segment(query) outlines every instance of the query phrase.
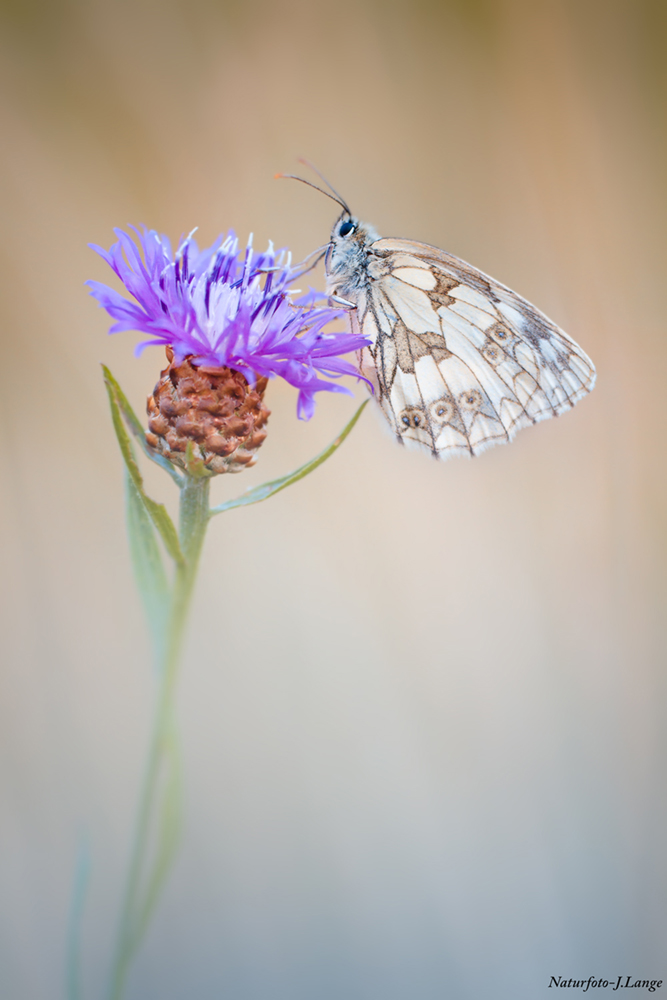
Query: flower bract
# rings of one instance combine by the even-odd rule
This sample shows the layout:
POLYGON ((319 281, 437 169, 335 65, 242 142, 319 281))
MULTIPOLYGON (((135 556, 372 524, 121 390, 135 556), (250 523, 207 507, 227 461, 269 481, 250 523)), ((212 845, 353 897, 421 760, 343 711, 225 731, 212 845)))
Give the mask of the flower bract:
POLYGON ((137 346, 137 354, 151 343, 172 347, 177 362, 189 357, 194 365, 231 368, 242 373, 252 385, 257 377, 281 377, 299 390, 297 411, 300 418, 309 419, 314 410, 314 394, 319 391, 350 392, 332 379, 345 375, 360 377, 358 369, 340 356, 367 346, 368 339, 348 333, 324 333, 324 327, 344 313, 318 304, 321 297, 314 293, 293 300, 288 286, 294 277, 286 251, 275 252, 271 243, 265 253, 254 253, 251 240, 242 254, 234 232, 219 237, 211 247, 200 250, 192 235, 182 240, 174 253, 168 238, 152 230, 133 228, 134 238, 122 230, 115 230, 118 240, 109 250, 90 244, 111 267, 133 299, 97 281, 88 281, 92 294, 115 320, 110 333, 134 329, 149 336, 137 346))

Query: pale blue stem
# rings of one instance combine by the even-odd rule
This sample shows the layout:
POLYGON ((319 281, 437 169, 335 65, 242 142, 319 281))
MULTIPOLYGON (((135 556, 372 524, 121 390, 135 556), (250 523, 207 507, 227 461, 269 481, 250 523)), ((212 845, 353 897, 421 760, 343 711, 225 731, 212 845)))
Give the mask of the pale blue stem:
MULTIPOLYGON (((173 850, 169 849, 158 857, 155 868, 155 876, 146 887, 148 860, 154 844, 152 835, 159 807, 159 785, 164 767, 170 763, 174 766, 174 736, 173 697, 189 608, 196 577, 199 559, 209 519, 209 479, 187 476, 180 490, 180 543, 184 561, 177 566, 171 590, 166 625, 166 640, 162 645, 158 696, 142 791, 139 806, 108 994, 109 1000, 120 1000, 124 993, 129 967, 149 919, 153 904, 168 872, 173 850)), ((178 821, 172 809, 167 820, 171 829, 162 832, 169 846, 175 840, 173 827, 178 821)))
POLYGON ((82 995, 80 961, 82 921, 85 897, 90 873, 90 859, 87 840, 81 843, 78 854, 75 879, 69 920, 67 950, 67 994, 68 1000, 80 1000, 82 995))
MULTIPOLYGON (((367 402, 363 402, 336 440, 312 460, 286 476, 250 490, 242 496, 209 509, 209 478, 201 475, 204 466, 186 452, 189 471, 183 475, 168 469, 180 488, 180 523, 178 535, 165 508, 147 496, 126 425, 145 449, 141 425, 111 373, 104 368, 114 426, 128 474, 128 525, 135 572, 153 634, 155 654, 159 670, 159 691, 131 852, 107 997, 111 1000, 122 1000, 130 966, 150 920, 153 909, 173 861, 179 825, 179 760, 176 744, 173 697, 189 609, 208 521, 214 514, 263 501, 312 472, 338 449, 358 420, 367 402), (176 566, 171 587, 164 571, 155 532, 176 566)), ((78 988, 78 954, 75 942, 70 949, 70 1000, 76 1000, 78 988)), ((148 457, 163 465, 151 452, 148 457)))

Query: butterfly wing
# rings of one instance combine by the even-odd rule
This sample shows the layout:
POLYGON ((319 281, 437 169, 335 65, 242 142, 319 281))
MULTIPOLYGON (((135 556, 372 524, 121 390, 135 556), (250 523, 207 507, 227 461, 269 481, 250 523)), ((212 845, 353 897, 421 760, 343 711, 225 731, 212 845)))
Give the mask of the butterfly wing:
POLYGON ((520 428, 557 415, 570 408, 595 386, 595 367, 578 345, 535 307, 508 288, 459 259, 436 248, 409 240, 379 239, 368 248, 368 284, 357 304, 356 324, 374 342, 361 353, 362 372, 373 377, 379 402, 400 441, 418 446, 443 459, 458 454, 476 455, 494 444, 509 442, 520 428))

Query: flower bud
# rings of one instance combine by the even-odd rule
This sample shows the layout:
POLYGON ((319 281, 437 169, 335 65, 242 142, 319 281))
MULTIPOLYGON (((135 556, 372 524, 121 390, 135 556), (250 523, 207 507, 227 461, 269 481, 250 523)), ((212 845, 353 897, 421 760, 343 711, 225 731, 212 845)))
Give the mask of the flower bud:
POLYGON ((226 367, 194 366, 189 355, 180 362, 175 362, 173 349, 167 347, 168 366, 160 373, 160 378, 147 402, 149 430, 145 433, 148 445, 173 463, 185 468, 187 444, 191 442, 194 457, 202 461, 210 475, 239 472, 253 464, 255 453, 266 437, 266 425, 270 412, 262 402, 268 379, 260 376, 252 387, 242 373, 226 367))

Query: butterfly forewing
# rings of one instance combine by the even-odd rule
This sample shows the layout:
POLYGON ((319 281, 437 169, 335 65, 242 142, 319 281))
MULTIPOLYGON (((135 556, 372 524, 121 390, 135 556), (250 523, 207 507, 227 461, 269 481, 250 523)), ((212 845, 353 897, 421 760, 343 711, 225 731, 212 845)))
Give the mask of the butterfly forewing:
MULTIPOLYGON (((361 354, 361 369, 374 383, 378 399, 399 440, 425 448, 442 459, 457 454, 477 454, 493 444, 509 441, 519 429, 567 410, 593 388, 596 374, 592 362, 575 342, 531 304, 500 283, 453 256, 426 244, 396 239, 380 239, 365 245, 365 275, 359 276, 352 324, 373 341, 361 354)), ((344 255, 337 272, 346 278, 344 255)), ((359 246, 354 259, 359 262, 359 246)))

